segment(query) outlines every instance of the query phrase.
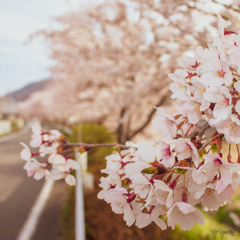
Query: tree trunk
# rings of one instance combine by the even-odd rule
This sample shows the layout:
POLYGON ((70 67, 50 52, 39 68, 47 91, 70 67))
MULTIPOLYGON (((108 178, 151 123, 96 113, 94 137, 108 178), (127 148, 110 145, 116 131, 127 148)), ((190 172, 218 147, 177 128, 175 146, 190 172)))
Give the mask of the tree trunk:
POLYGON ((126 110, 126 108, 123 108, 120 113, 120 117, 119 124, 117 131, 117 134, 118 142, 121 144, 125 143, 122 141, 124 141, 123 139, 124 123, 122 120, 125 114, 126 110))
MULTIPOLYGON (((126 141, 131 139, 137 134, 141 132, 150 122, 156 110, 154 107, 153 110, 149 112, 148 116, 146 120, 142 125, 143 126, 141 126, 130 134, 128 135, 126 141)), ((164 104, 164 103, 169 97, 171 93, 169 91, 167 92, 163 95, 162 96, 158 102, 158 103, 154 106, 159 107, 164 104)))

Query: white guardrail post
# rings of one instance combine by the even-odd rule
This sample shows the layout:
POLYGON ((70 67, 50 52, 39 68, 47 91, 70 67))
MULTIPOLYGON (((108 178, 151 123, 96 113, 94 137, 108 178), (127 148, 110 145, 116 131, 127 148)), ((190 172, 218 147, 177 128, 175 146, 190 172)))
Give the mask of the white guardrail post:
POLYGON ((75 230, 75 239, 78 240, 84 240, 86 239, 85 234, 85 224, 84 205, 84 201, 82 175, 84 175, 86 171, 87 165, 87 152, 85 152, 81 154, 78 152, 75 156, 80 165, 80 169, 78 170, 76 170, 76 201, 75 230))

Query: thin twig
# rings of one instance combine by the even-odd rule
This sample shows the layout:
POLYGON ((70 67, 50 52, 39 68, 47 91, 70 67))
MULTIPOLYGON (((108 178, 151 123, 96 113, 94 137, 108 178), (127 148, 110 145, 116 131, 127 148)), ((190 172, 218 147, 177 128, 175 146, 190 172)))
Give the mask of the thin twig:
POLYGON ((202 136, 211 126, 207 123, 205 124, 201 127, 197 127, 199 128, 194 131, 194 132, 187 136, 187 138, 191 139, 191 140, 195 137, 199 135, 202 136))
POLYGON ((240 163, 240 154, 238 144, 236 144, 236 146, 238 154, 238 158, 237 162, 240 163))
POLYGON ((231 150, 231 144, 229 144, 229 149, 227 159, 229 163, 232 163, 231 150))
POLYGON ((192 125, 191 123, 184 137, 186 137, 187 136, 189 131, 192 126, 192 125))
POLYGON ((199 155, 204 148, 205 150, 205 146, 206 148, 212 141, 213 140, 221 136, 223 136, 223 134, 217 134, 216 136, 211 139, 211 140, 204 144, 203 145, 198 151, 199 155))
MULTIPOLYGON (((127 149, 131 148, 130 146, 126 146, 118 143, 113 143, 99 144, 95 144, 79 143, 67 143, 67 146, 71 146, 86 147, 88 149, 99 147, 118 147, 122 149, 127 149)), ((136 148, 135 146, 134 148, 136 148)))

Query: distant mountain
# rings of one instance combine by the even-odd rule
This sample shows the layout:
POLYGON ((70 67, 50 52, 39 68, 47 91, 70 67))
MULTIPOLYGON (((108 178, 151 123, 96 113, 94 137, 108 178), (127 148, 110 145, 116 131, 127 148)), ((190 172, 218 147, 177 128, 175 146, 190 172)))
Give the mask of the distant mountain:
POLYGON ((11 95, 17 102, 21 102, 27 100, 33 92, 40 91, 46 88, 46 87, 50 82, 51 81, 50 79, 46 79, 46 80, 35 82, 29 84, 22 88, 22 89, 12 92, 11 95))

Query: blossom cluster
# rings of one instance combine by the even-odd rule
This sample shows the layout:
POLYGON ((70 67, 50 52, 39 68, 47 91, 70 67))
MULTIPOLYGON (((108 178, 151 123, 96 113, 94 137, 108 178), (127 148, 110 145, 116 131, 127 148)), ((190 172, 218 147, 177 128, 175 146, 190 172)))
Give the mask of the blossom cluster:
POLYGON ((72 159, 71 158, 75 155, 72 153, 72 149, 65 149, 66 137, 57 130, 52 130, 48 132, 44 132, 38 122, 32 126, 33 135, 32 133, 32 139, 30 142, 30 146, 35 148, 39 148, 38 152, 33 153, 27 145, 21 142, 21 144, 24 148, 20 154, 22 159, 26 161, 24 167, 25 171, 26 169, 28 177, 33 176, 35 180, 39 180, 43 178, 47 179, 52 178, 50 179, 56 180, 64 178, 66 183, 70 185, 75 185, 76 181, 73 175, 69 174, 75 169, 79 169, 79 163, 72 159), (70 154, 66 155, 67 152, 71 152, 70 154), (41 158, 39 161, 35 158, 41 158))
POLYGON ((234 32, 226 30, 226 22, 218 15, 219 34, 208 48, 196 47, 194 57, 181 57, 178 65, 182 68, 168 75, 173 82, 170 87, 172 93, 172 98, 177 100, 177 112, 170 116, 164 108, 157 108, 157 117, 152 120, 153 127, 161 132, 161 137, 167 141, 154 140, 153 144, 142 142, 136 145, 127 143, 128 149, 120 152, 115 152, 106 158, 107 162, 106 169, 102 170, 107 176, 101 178, 99 198, 104 200, 111 205, 113 211, 118 214, 122 214, 128 226, 134 224, 141 229, 154 221, 163 231, 168 226, 174 229, 177 222, 183 230, 189 230, 197 223, 202 224, 206 221, 196 205, 201 204, 203 211, 217 211, 219 207, 231 202, 231 195, 234 191, 234 187, 240 183, 240 158, 233 164, 229 148, 228 162, 223 159, 223 155, 221 151, 223 136, 229 144, 233 143, 237 145, 240 141, 240 36, 234 32), (215 127, 216 131, 210 137, 205 136, 205 131, 211 127, 215 127), (202 127, 198 126, 199 120, 205 119, 207 123, 202 127))
POLYGON ((140 228, 145 227, 153 221, 162 229, 166 229, 168 224, 173 230, 177 221, 183 230, 190 230, 197 223, 202 224, 205 222, 202 214, 194 205, 201 204, 204 211, 212 210, 218 211, 219 207, 231 202, 231 195, 235 186, 240 183, 240 164, 236 163, 229 163, 222 159, 218 154, 211 151, 200 158, 196 154, 197 148, 185 139, 178 139, 169 144, 159 140, 152 144, 145 142, 140 143, 136 148, 132 147, 128 150, 124 150, 119 154, 117 152, 107 157, 107 167, 102 172, 108 174, 107 178, 102 176, 100 186, 104 189, 98 194, 98 198, 102 199, 111 204, 112 210, 118 214, 122 213, 128 226, 134 223, 140 228), (164 215, 167 215, 167 225, 164 220, 164 215))
MULTIPOLYGON (((204 115, 210 126, 215 126, 218 132, 224 134, 228 143, 240 143, 240 35, 234 32, 226 30, 226 22, 218 15, 218 22, 219 34, 214 40, 212 44, 209 44, 208 48, 204 49, 200 46, 195 49, 194 57, 189 57, 185 56, 180 59, 178 65, 182 68, 175 71, 174 74, 169 74, 170 79, 173 81, 170 88, 173 93, 171 98, 177 100, 177 108, 178 112, 174 114, 174 119, 159 111, 159 117, 163 117, 168 118, 162 126, 157 118, 154 122, 155 128, 160 130, 167 125, 171 127, 171 137, 176 137, 177 129, 176 125, 183 124, 181 128, 186 130, 187 125, 193 129, 204 115)), ((169 132, 166 136, 169 137, 169 132)))

